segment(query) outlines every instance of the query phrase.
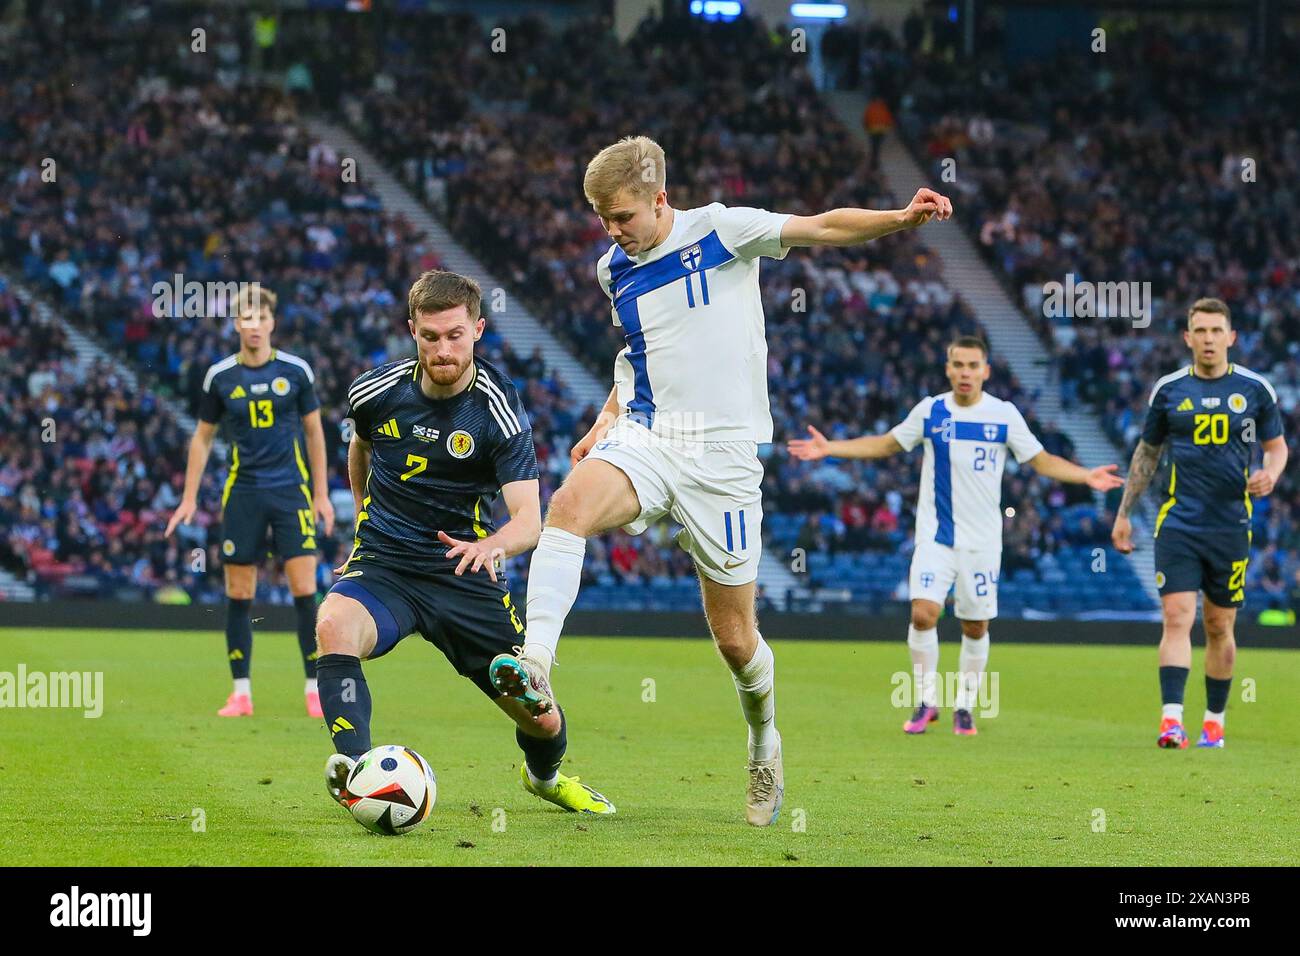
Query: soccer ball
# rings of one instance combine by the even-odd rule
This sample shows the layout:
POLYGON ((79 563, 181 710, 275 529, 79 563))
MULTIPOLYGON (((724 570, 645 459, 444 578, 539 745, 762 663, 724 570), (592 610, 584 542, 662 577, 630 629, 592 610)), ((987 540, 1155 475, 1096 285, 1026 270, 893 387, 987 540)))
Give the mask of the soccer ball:
POLYGON ((428 763, 412 749, 397 745, 386 745, 374 748, 361 757, 349 774, 346 785, 350 797, 349 808, 354 820, 367 829, 380 835, 402 835, 416 829, 428 816, 436 801, 436 778, 428 763))

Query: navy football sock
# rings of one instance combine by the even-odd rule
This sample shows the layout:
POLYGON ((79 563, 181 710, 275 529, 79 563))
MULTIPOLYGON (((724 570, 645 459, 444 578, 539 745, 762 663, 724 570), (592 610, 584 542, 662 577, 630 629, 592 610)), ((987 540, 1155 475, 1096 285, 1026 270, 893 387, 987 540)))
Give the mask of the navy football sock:
POLYGON ((294 597, 297 626, 297 636, 303 658, 306 677, 310 679, 316 676, 317 651, 315 634, 316 594, 294 597))
POLYGON ((356 759, 372 748, 370 733, 371 699, 358 656, 327 653, 316 660, 316 674, 324 719, 331 733, 336 751, 356 759))
POLYGON ((252 643, 252 631, 250 615, 252 600, 227 598, 226 612, 226 637, 231 676, 236 679, 248 678, 250 674, 252 643))
POLYGON ((1224 713, 1232 681, 1231 677, 1224 679, 1213 678, 1207 675, 1205 678, 1207 705, 1206 709, 1211 713, 1220 714, 1224 713))
POLYGON ((1160 666, 1159 673, 1162 700, 1162 704, 1183 704, 1185 688, 1189 673, 1189 668, 1174 666, 1160 666))
POLYGON ((559 734, 552 738, 540 738, 527 735, 520 729, 516 727, 516 737, 518 745, 524 754, 526 763, 533 776, 539 780, 548 780, 557 773, 567 748, 567 722, 560 708, 561 728, 559 734))

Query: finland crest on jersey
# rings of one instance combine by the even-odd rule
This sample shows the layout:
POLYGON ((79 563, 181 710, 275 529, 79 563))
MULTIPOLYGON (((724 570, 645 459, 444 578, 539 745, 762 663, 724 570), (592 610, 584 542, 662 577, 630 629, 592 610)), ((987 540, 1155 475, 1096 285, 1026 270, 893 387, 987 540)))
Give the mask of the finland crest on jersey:
POLYGON ((616 397, 625 414, 649 428, 655 436, 692 442, 750 441, 771 442, 773 429, 767 390, 767 349, 759 281, 759 257, 784 258, 789 248, 781 248, 780 231, 789 216, 751 207, 728 207, 715 203, 694 209, 675 210, 673 228, 662 243, 645 254, 630 257, 616 244, 597 263, 597 279, 611 301, 613 323, 622 327, 627 345, 615 359, 616 397))
POLYGON ((987 550, 1000 547, 1002 530, 1001 483, 1008 449, 1023 463, 1044 450, 1015 405, 984 393, 974 406, 958 406, 952 392, 923 399, 891 433, 906 451, 924 440, 925 446, 916 524, 916 541, 932 541, 961 550, 987 550))

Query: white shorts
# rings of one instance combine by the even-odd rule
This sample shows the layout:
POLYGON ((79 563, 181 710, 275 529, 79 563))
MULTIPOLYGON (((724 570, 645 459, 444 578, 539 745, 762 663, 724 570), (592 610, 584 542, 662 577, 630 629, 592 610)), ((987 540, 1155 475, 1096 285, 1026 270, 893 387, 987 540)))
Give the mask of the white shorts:
POLYGON ((997 615, 997 588, 1001 559, 1001 548, 975 551, 957 549, 931 541, 919 541, 916 545, 909 574, 910 600, 925 599, 943 606, 950 589, 955 585, 955 616, 961 620, 977 621, 994 619, 997 615))
POLYGON ((606 461, 623 471, 631 481, 642 511, 624 530, 637 536, 665 515, 684 526, 676 542, 691 555, 700 573, 724 585, 742 585, 755 581, 762 552, 761 466, 754 441, 688 443, 659 438, 640 424, 621 417, 586 457, 606 461))

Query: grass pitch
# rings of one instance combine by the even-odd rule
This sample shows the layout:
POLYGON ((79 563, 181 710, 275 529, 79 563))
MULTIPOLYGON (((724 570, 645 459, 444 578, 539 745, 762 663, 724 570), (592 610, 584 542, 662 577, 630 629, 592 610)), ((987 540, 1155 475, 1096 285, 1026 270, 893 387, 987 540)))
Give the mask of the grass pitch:
MULTIPOLYGON (((1159 711, 1154 648, 994 645, 990 667, 999 672, 999 714, 978 720, 977 738, 953 736, 949 710, 923 737, 904 736, 890 677, 910 667, 901 632, 896 643, 777 642, 777 713, 785 750, 786 800, 777 825, 762 831, 743 824, 745 733, 732 683, 708 642, 565 637, 554 682, 571 724, 566 772, 579 774, 618 804, 617 817, 601 819, 566 814, 522 791, 512 724, 430 646, 415 637, 365 669, 374 700, 373 740, 412 746, 429 760, 439 779, 438 803, 425 827, 404 838, 382 838, 363 831, 324 792, 321 767, 331 749, 325 728, 304 715, 296 643, 288 633, 258 633, 253 658, 255 718, 222 720, 214 715, 230 689, 220 633, 0 629, 0 672, 103 671, 104 710, 97 720, 70 709, 0 709, 0 857, 14 864, 89 865, 736 865, 1269 865, 1291 863, 1300 855, 1300 709, 1298 652, 1248 649, 1240 652, 1223 751, 1160 751, 1154 743, 1159 711), (1255 701, 1243 702, 1243 678, 1254 680, 1255 701)), ((1199 653, 1188 688, 1189 730, 1195 733, 1205 701, 1199 653)), ((941 668, 956 668, 957 644, 946 630, 941 668)))

